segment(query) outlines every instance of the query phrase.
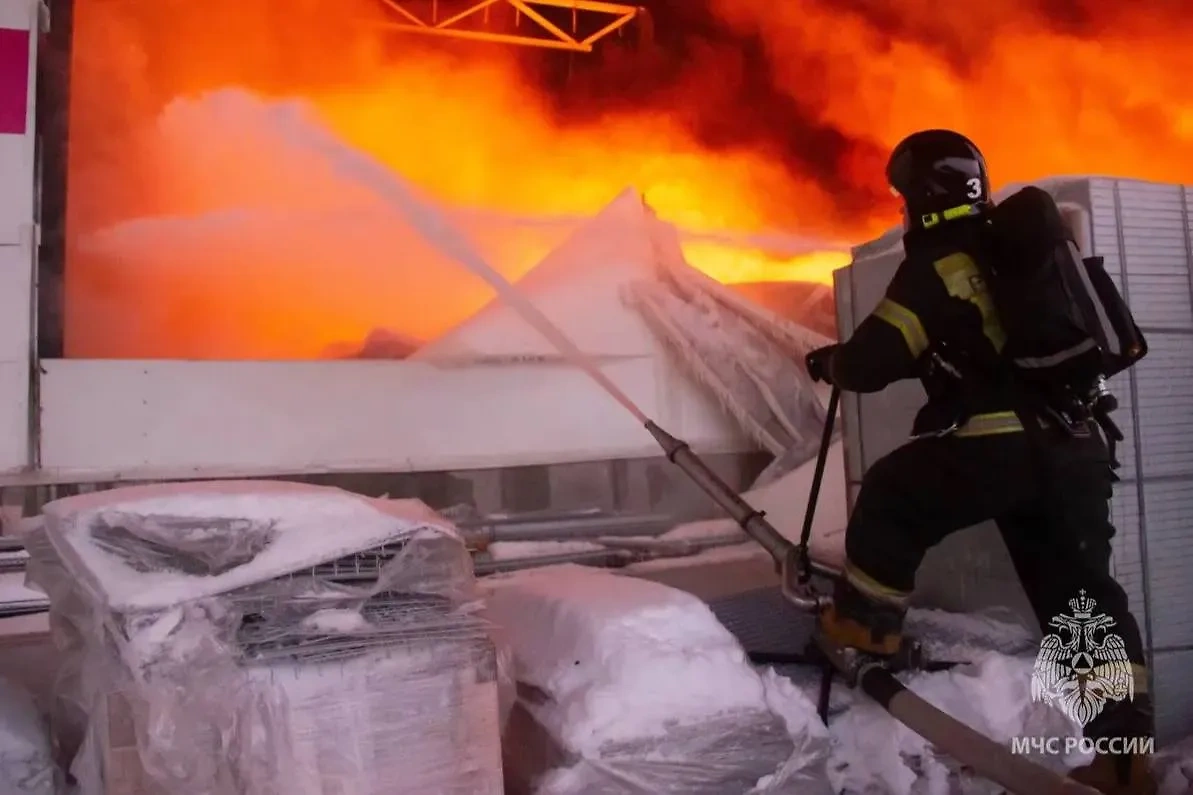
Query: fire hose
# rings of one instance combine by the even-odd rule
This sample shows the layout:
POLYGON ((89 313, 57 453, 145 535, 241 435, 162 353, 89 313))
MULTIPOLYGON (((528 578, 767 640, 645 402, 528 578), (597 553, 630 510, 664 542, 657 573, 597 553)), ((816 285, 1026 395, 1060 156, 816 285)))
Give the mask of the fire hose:
MULTIPOLYGON (((529 299, 484 260, 438 210, 422 200, 388 170, 362 153, 346 149, 328 134, 305 128, 289 131, 307 147, 324 155, 334 168, 384 199, 431 243, 492 286, 522 318, 636 418, 656 440, 668 458, 729 515, 775 562, 785 597, 804 610, 820 610, 829 601, 808 586, 813 572, 831 576, 837 574, 810 561, 807 548, 819 477, 806 516, 800 545, 793 544, 719 477, 683 441, 671 435, 654 422, 557 327, 529 299)), ((853 660, 850 650, 824 643, 822 648, 828 660, 893 717, 953 758, 1016 795, 1096 795, 1096 791, 1029 761, 936 708, 904 686, 885 666, 853 660)), ((826 420, 826 430, 817 464, 818 476, 822 475, 837 401, 834 394, 826 420)))

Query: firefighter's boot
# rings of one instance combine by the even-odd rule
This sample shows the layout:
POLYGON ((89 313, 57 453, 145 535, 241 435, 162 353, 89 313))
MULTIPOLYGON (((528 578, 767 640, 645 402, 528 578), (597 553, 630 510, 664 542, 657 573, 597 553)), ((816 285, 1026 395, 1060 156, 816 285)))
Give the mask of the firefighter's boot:
POLYGON ((1118 755, 1114 754, 1099 754, 1090 764, 1073 770, 1069 777, 1106 795, 1155 795, 1158 791, 1158 784, 1151 770, 1151 756, 1147 754, 1118 755))
POLYGON ((832 604, 820 613, 818 623, 819 634, 833 644, 853 649, 872 656, 890 658, 899 652, 903 641, 902 628, 906 607, 906 600, 901 598, 890 599, 866 592, 845 577, 835 584, 832 604))
MULTIPOLYGON (((1158 784, 1151 770, 1151 753, 1100 753, 1092 762, 1071 772, 1070 777, 1107 795, 1156 795, 1158 784)), ((1123 738, 1126 742, 1145 743, 1155 737, 1154 708, 1152 698, 1146 690, 1147 684, 1146 672, 1140 667, 1135 672, 1136 679, 1134 696, 1130 699, 1109 703, 1086 727, 1087 737, 1123 738)))

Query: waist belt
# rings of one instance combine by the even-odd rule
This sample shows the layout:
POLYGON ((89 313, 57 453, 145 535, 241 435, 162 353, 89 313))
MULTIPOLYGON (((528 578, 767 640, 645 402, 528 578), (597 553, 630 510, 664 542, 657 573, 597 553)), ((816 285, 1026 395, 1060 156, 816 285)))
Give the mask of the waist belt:
POLYGON ((1019 432, 1024 431, 1024 426, 1014 411, 1001 411, 973 415, 963 424, 952 432, 954 436, 962 437, 983 436, 1019 432))
POLYGON ((916 434, 911 438, 940 437, 950 436, 963 437, 975 437, 1020 432, 1024 431, 1024 427, 1014 411, 999 411, 972 415, 963 423, 956 423, 943 429, 916 434))

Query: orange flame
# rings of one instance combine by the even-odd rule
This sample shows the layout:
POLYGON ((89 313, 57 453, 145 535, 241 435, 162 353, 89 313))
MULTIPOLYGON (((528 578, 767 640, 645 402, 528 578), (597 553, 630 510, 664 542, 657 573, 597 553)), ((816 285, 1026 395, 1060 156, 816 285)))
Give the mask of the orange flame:
MULTIPOLYGON (((1193 181, 1193 85, 1185 79, 1193 58, 1179 43, 1181 28, 1140 14, 1108 31, 1059 33, 1022 10, 1000 21, 991 9, 1018 6, 1007 0, 964 11, 992 17, 975 21, 918 0, 900 0, 904 29, 894 30, 831 2, 708 0, 730 30, 764 41, 773 80, 809 121, 837 129, 852 143, 829 180, 745 134, 740 145, 709 145, 693 131, 681 108, 734 94, 733 73, 712 57, 696 58, 665 103, 606 106, 581 118, 564 118, 511 49, 493 45, 433 47, 376 30, 380 5, 312 0, 185 3, 177 0, 76 0, 67 302, 67 355, 108 357, 311 358, 382 327, 428 339, 476 310, 490 296, 485 286, 436 257, 415 235, 378 216, 343 217, 364 199, 319 164, 306 161, 261 125, 252 102, 198 98, 207 91, 240 86, 266 99, 304 97, 335 133, 451 206, 558 219, 538 229, 461 221, 491 259, 511 277, 522 274, 565 235, 572 218, 592 215, 627 185, 637 186, 661 216, 690 231, 754 233, 778 229, 826 240, 865 239, 893 221, 891 204, 869 199, 881 189, 881 151, 914 127, 952 125, 968 131, 987 151, 999 182, 1065 172, 1102 172, 1171 181, 1193 181), (999 47, 970 37, 998 31, 999 47), (934 32, 945 45, 928 46, 934 32)), ((692 264, 726 283, 790 278, 823 281, 849 258, 839 251, 778 256, 705 236, 685 244, 692 264)), ((822 153, 805 151, 795 161, 812 164, 822 153)), ((723 108, 730 117, 751 100, 723 108)))

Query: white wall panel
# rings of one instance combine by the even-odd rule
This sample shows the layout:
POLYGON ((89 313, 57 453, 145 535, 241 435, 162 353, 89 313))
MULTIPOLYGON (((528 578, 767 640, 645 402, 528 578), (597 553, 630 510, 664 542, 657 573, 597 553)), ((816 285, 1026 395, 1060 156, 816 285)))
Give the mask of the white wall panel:
POLYGON ((30 351, 32 320, 32 280, 33 260, 32 229, 27 226, 24 230, 26 238, 24 244, 0 246, 0 362, 27 361, 30 351))
MULTIPOLYGON (((28 54, 24 77, 26 116, 23 134, 0 132, 0 210, 0 246, 20 244, 22 228, 30 223, 33 217, 33 164, 34 146, 33 121, 36 38, 33 32, 36 28, 38 4, 32 0, 3 0, 0 4, 0 29, 7 46, 19 47, 28 54), (15 44, 22 39, 12 31, 21 31, 24 35, 22 45, 15 44)), ((12 74, 5 74, 5 80, 13 80, 12 74)), ((5 59, 4 67, 10 66, 5 59)))
POLYGON ((29 438, 29 378, 27 362, 0 362, 0 473, 21 471, 28 466, 29 438))
MULTIPOLYGON (((41 452, 45 476, 61 480, 200 476, 331 471, 428 471, 537 464, 658 455, 659 449, 646 431, 582 372, 565 366, 525 364, 442 368, 419 362, 218 362, 55 360, 43 362, 41 452)), ((698 388, 674 389, 678 375, 667 363, 643 358, 609 364, 604 371, 662 426, 704 452, 733 452, 753 449, 719 407, 698 388)))
POLYGON ((33 259, 35 232, 33 225, 34 167, 34 117, 36 37, 39 4, 33 0, 3 0, 0 4, 0 43, 2 47, 0 88, 0 473, 19 471, 30 465, 29 364, 32 328, 33 259))

